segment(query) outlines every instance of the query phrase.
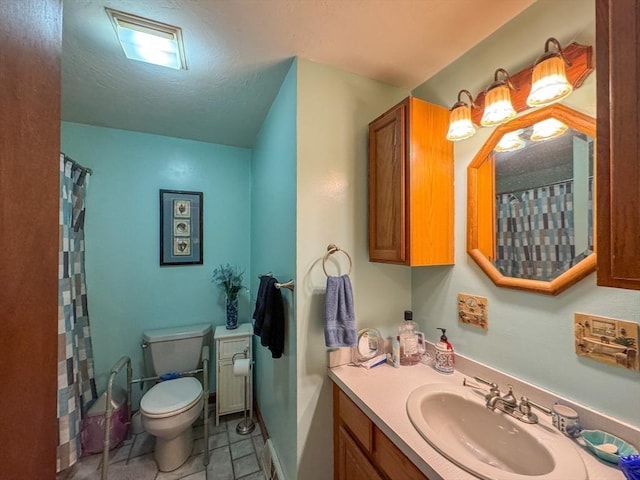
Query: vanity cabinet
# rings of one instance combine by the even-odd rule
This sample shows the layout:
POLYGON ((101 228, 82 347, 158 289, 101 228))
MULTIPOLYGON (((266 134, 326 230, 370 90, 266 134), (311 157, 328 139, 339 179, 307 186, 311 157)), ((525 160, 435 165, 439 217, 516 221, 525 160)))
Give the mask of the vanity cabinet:
POLYGON ((640 189, 640 117, 638 110, 640 103, 640 93, 637 88, 640 83, 640 53, 637 48, 637 42, 640 37, 640 8, 636 0, 596 0, 597 123, 597 285, 640 290, 640 189))
MULTIPOLYGON (((227 330, 225 326, 217 326, 214 335, 216 354, 216 425, 219 425, 220 416, 244 411, 244 377, 233 375, 233 355, 243 353, 247 348, 247 357, 252 363, 252 342, 253 328, 250 323, 238 324, 238 329, 227 330)), ((253 387, 252 373, 247 378, 247 401, 249 418, 252 418, 253 395, 252 397, 253 387)), ((245 358, 241 356, 236 358, 245 358)))
POLYGON ((454 201, 453 144, 446 140, 449 116, 448 109, 413 97, 409 97, 369 124, 369 169, 368 173, 369 217, 369 261, 415 266, 454 264, 454 201))
POLYGON ((357 480, 384 480, 352 437, 341 425, 338 429, 338 443, 336 447, 336 464, 337 472, 334 479, 357 480))
POLYGON ((334 480, 429 480, 425 476, 335 383, 333 387, 334 429, 334 480))

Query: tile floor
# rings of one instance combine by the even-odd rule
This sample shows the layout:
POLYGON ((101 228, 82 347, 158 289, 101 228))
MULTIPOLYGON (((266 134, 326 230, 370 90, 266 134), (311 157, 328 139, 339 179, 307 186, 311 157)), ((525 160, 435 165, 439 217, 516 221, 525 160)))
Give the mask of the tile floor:
MULTIPOLYGON (((264 446, 264 440, 259 424, 251 435, 238 435, 235 430, 237 424, 242 418, 242 414, 234 414, 221 417, 219 426, 215 426, 215 409, 209 417, 209 465, 205 468, 202 462, 204 454, 204 427, 201 419, 196 422, 194 428, 194 448, 191 456, 183 466, 171 472, 159 472, 152 454, 154 438, 145 432, 133 436, 116 449, 110 451, 108 475, 110 480, 267 480, 259 466, 259 457, 264 446)), ((83 457, 77 464, 57 475, 57 480, 99 480, 101 476, 102 453, 83 457)))

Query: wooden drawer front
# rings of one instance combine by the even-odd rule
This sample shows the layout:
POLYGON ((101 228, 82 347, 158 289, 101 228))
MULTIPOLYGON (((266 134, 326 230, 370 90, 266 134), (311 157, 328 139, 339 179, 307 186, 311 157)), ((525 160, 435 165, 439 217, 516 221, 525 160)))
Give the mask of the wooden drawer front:
POLYGON ((420 472, 417 468, 391 441, 388 437, 377 428, 375 428, 374 436, 375 442, 374 458, 378 468, 386 474, 390 480, 429 480, 422 472, 420 472))
POLYGON ((371 421, 349 397, 340 389, 338 397, 338 409, 341 421, 346 425, 353 435, 361 444, 369 454, 373 452, 373 425, 371 421))
POLYGON ((241 338, 219 341, 218 348, 218 359, 224 359, 231 358, 234 354, 243 352, 245 348, 249 347, 248 358, 251 358, 250 342, 250 338, 241 338))
POLYGON ((338 480, 383 480, 374 467, 369 461, 366 456, 344 428, 340 425, 338 435, 338 450, 337 454, 338 470, 337 469, 338 480))

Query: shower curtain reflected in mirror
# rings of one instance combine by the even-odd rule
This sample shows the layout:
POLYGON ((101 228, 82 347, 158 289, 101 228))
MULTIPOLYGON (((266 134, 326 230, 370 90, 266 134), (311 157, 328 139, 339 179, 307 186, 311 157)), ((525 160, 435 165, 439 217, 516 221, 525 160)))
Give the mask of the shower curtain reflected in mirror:
POLYGON ((514 193, 497 194, 496 199, 496 258, 493 264, 504 276, 545 281, 551 281, 585 258, 594 251, 593 244, 593 176, 588 181, 588 195, 586 208, 587 248, 576 248, 575 219, 575 205, 573 180, 560 182, 514 193))
POLYGON ((86 182, 89 171, 61 153, 60 162, 59 269, 58 328, 58 438, 56 471, 59 472, 75 464, 81 455, 80 423, 89 402, 97 398, 97 393, 95 384, 85 278, 85 255, 84 230, 86 182))

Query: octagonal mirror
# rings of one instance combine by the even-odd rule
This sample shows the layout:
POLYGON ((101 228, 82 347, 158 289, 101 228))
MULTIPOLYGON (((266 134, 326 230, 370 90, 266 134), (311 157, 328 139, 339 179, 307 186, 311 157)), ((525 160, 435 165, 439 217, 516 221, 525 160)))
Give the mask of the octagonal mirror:
POLYGON ((594 214, 595 202, 594 159, 595 119, 561 104, 554 105, 534 110, 496 128, 468 167, 467 232, 467 252, 497 286, 556 295, 594 271, 596 264, 594 240, 594 214))

